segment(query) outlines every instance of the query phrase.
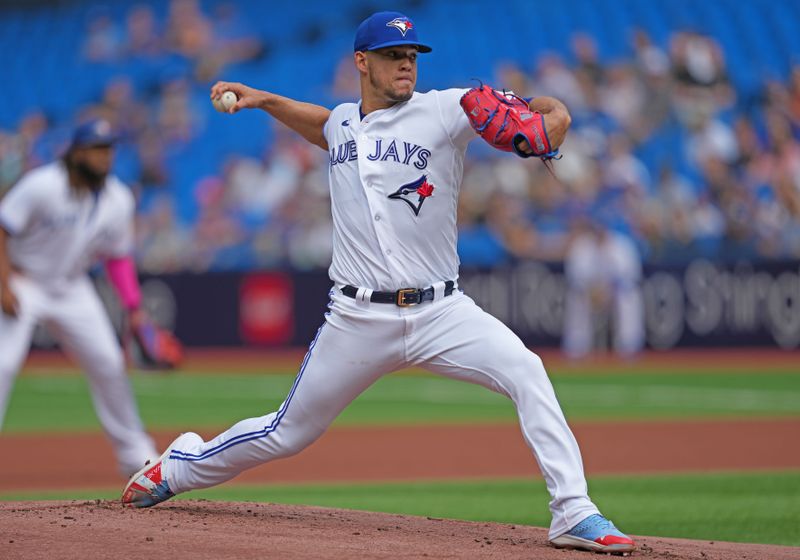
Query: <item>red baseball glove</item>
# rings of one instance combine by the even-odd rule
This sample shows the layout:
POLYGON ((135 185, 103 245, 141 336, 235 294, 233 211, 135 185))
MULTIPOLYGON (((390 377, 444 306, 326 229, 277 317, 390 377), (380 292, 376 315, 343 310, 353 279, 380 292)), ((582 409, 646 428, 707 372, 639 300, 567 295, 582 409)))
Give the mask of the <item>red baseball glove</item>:
POLYGON ((460 103, 473 129, 489 144, 502 151, 513 152, 524 158, 535 156, 547 161, 558 156, 558 149, 553 149, 546 133, 543 114, 531 111, 527 102, 513 93, 500 92, 483 84, 479 87, 472 88, 462 96, 460 103), (519 145, 526 140, 532 152, 523 151, 519 145))
POLYGON ((145 312, 140 310, 133 313, 129 319, 129 326, 128 347, 134 364, 141 369, 154 370, 170 370, 179 366, 183 358, 183 346, 174 334, 157 326, 145 312))

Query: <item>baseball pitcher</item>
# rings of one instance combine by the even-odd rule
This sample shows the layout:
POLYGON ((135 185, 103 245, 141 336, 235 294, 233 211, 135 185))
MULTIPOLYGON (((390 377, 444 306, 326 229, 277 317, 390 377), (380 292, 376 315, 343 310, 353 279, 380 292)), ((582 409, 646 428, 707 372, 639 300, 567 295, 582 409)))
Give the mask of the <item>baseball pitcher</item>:
POLYGON ((290 392, 278 410, 264 416, 244 420, 208 442, 191 432, 177 438, 156 463, 145 467, 131 479, 122 496, 123 504, 146 508, 185 491, 217 485, 254 466, 297 453, 317 439, 352 400, 383 375, 410 365, 485 387, 510 397, 516 406, 523 435, 538 462, 552 497, 550 539, 555 546, 622 553, 632 550, 635 544, 601 515, 588 496, 579 448, 563 416, 540 358, 526 348, 517 336, 458 289, 458 270, 456 212, 466 147, 478 135, 495 147, 525 157, 554 158, 571 122, 565 106, 553 98, 537 98, 528 103, 512 94, 486 87, 415 93, 418 55, 432 50, 419 39, 413 20, 397 12, 378 12, 357 27, 353 60, 360 74, 361 100, 331 109, 300 102, 236 83, 217 82, 211 90, 212 100, 231 90, 239 100, 227 110, 262 109, 329 153, 330 192, 334 227, 329 311, 305 357, 290 392))

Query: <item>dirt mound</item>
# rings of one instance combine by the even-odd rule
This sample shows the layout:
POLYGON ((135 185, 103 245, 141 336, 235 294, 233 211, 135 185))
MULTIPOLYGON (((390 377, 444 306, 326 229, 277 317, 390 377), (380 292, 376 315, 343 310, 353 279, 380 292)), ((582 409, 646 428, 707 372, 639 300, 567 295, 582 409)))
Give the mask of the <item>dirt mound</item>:
MULTIPOLYGON (((286 559, 377 559, 421 558, 444 559, 529 559, 590 560, 596 556, 584 552, 557 550, 547 545, 546 530, 528 526, 460 521, 323 508, 266 504, 199 501, 177 501, 146 510, 124 509, 115 501, 0 502, 0 549, 5 560, 52 558, 67 560, 140 558, 180 560, 273 558, 286 559)), ((672 560, 789 559, 798 557, 800 548, 643 537, 638 537, 639 549, 633 557, 672 560)))

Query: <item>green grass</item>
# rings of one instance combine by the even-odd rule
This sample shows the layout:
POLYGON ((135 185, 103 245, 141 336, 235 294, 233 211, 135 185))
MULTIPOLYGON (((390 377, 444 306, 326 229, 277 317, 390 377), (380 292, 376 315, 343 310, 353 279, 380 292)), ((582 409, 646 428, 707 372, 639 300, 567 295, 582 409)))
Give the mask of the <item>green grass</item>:
MULTIPOLYGON (((631 534, 800 546, 800 471, 785 472, 739 473, 713 473, 660 476, 596 477, 589 480, 591 495, 603 512, 625 531, 631 534)), ((550 517, 546 505, 549 499, 543 481, 513 479, 446 482, 280 486, 225 485, 212 489, 188 493, 178 498, 303 504, 469 520, 502 522, 547 527, 550 517)), ((2 500, 118 498, 118 491, 0 494, 2 500)))
MULTIPOLYGON (((800 371, 796 374, 779 371, 738 371, 725 375, 694 369, 677 373, 649 370, 633 373, 593 372, 589 374, 552 375, 552 379, 564 411, 570 421, 610 419, 672 419, 756 416, 800 416, 800 371)), ((143 418, 150 429, 200 429, 224 427, 244 418, 264 415, 280 405, 293 381, 294 375, 262 375, 227 373, 194 375, 186 371, 168 375, 135 374, 132 378, 143 418)), ((387 376, 365 392, 336 420, 339 425, 357 425, 486 422, 515 422, 516 414, 510 401, 481 387, 434 376, 404 373, 387 376)), ((12 432, 98 430, 99 426, 92 410, 85 378, 77 373, 25 374, 18 379, 11 397, 4 430, 12 432)))

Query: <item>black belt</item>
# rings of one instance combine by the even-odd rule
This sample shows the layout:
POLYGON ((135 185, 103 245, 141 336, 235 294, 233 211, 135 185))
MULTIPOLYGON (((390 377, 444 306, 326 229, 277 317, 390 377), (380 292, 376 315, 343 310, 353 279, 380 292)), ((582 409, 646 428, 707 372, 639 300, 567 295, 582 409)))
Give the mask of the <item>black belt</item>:
MULTIPOLYGON (((373 291, 370 297, 370 301, 374 303, 388 303, 395 304, 401 307, 406 307, 433 300, 435 293, 433 286, 424 289, 406 288, 400 289, 395 292, 385 292, 373 291)), ((355 299, 359 288, 350 285, 346 285, 341 290, 344 295, 355 299)), ((454 292, 455 281, 446 281, 444 289, 444 297, 449 296, 454 292)))

